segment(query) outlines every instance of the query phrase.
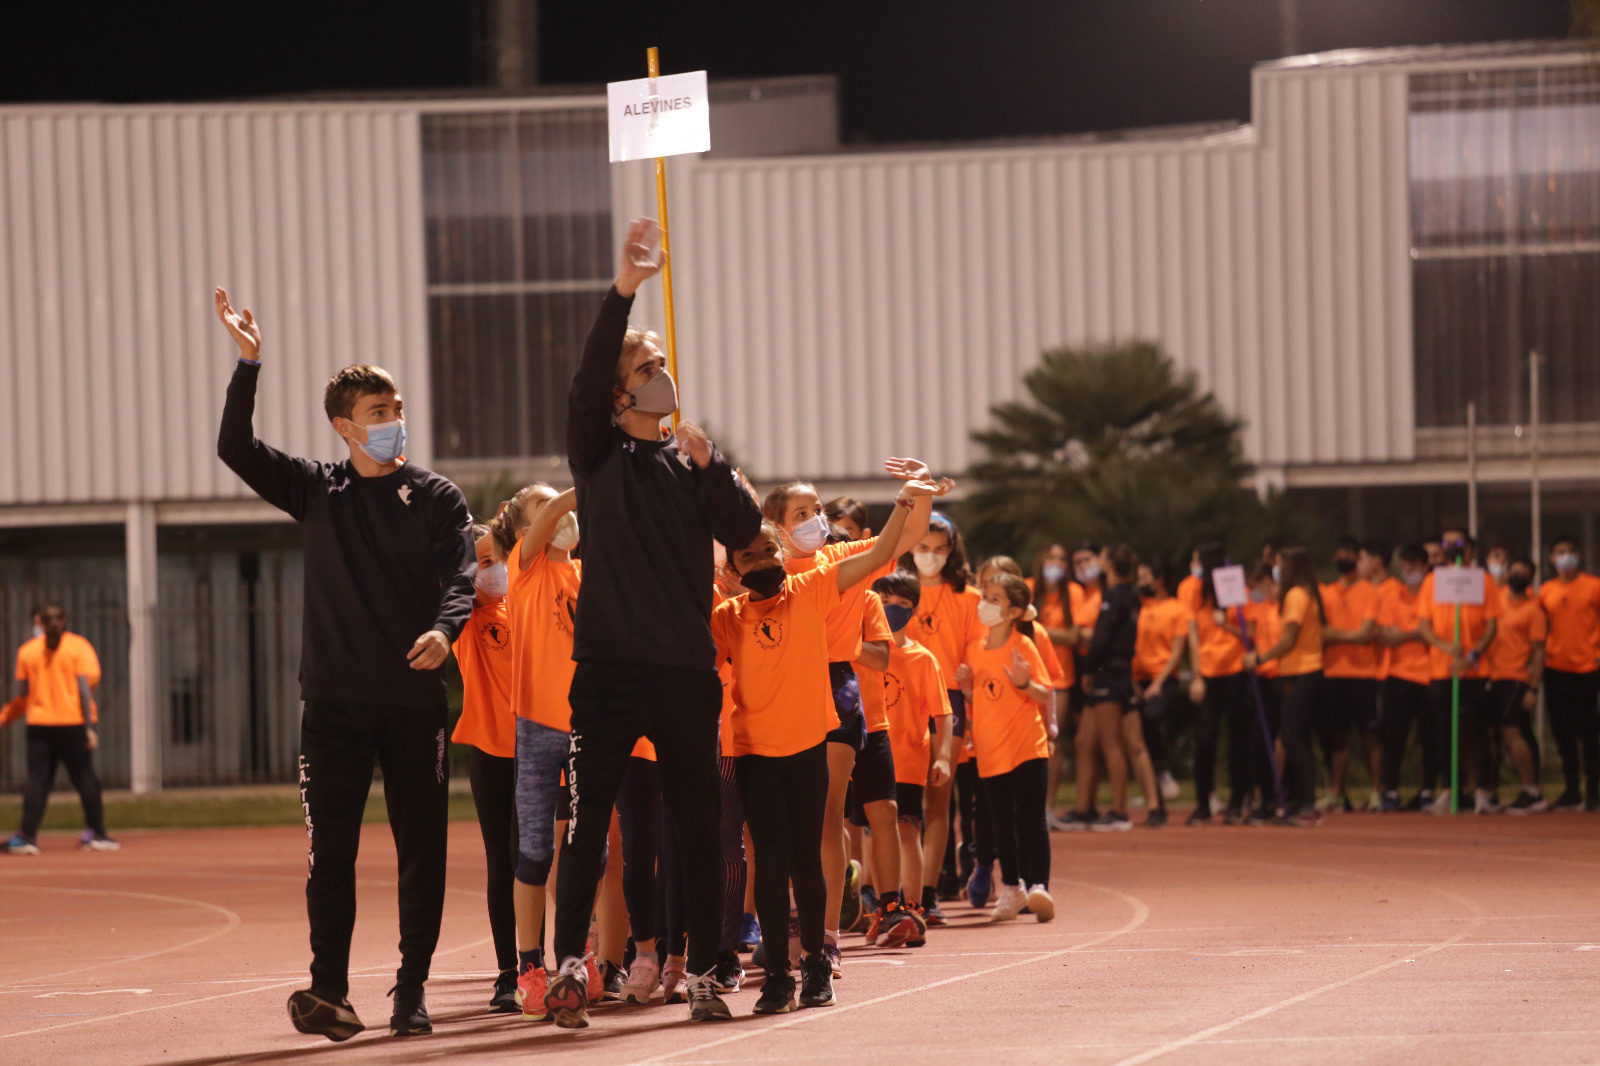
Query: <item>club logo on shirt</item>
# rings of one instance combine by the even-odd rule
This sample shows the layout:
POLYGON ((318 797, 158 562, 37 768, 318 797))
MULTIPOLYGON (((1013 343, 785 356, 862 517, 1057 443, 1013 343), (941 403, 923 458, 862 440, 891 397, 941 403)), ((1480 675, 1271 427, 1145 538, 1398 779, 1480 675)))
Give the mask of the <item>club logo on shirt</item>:
POLYGON ((556 624, 559 630, 569 636, 575 632, 576 608, 575 600, 567 590, 563 589, 557 592, 556 603, 554 610, 556 624))
POLYGON ((938 628, 937 617, 934 613, 930 612, 923 615, 920 620, 923 631, 927 634, 932 634, 936 632, 938 628))
POLYGON ((997 701, 1001 698, 1003 691, 1001 686, 998 680, 992 677, 987 679, 983 682, 983 690, 988 699, 992 701, 997 701))
POLYGON ((508 645, 510 636, 508 627, 502 622, 498 620, 491 620, 483 625, 480 629, 480 638, 483 645, 487 650, 496 651, 504 650, 508 645))
POLYGON ((898 707, 905 692, 904 683, 893 673, 884 673, 884 701, 886 710, 893 710, 898 707))
POLYGON ((409 507, 411 501, 412 489, 410 485, 404 485, 396 492, 402 503, 409 507))
POLYGON ((765 618, 757 621, 754 626, 754 633, 757 644, 768 651, 781 646, 783 639, 783 628, 781 622, 772 618, 765 618))
POLYGON ((347 475, 342 482, 337 484, 330 482, 328 486, 328 494, 331 495, 342 492, 349 488, 351 484, 351 480, 347 475))

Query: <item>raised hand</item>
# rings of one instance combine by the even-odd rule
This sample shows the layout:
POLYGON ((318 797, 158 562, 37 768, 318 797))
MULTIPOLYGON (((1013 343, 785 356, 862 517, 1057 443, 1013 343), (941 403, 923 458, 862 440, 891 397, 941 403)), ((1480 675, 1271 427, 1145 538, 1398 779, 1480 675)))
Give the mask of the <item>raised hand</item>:
POLYGON ((214 291, 215 303, 218 316, 239 347, 241 358, 258 362, 262 335, 248 307, 237 313, 232 309, 225 288, 219 287, 214 291))
POLYGON ((926 480, 909 480, 903 484, 899 494, 903 497, 910 498, 924 496, 939 496, 947 493, 954 484, 947 479, 937 483, 926 480))
POLYGON ((1020 688, 1029 684, 1030 674, 1028 663, 1017 650, 1013 650, 1011 661, 1005 672, 1014 685, 1020 688))
POLYGON ((884 461, 885 471, 897 479, 909 481, 913 480, 932 481, 931 473, 926 465, 916 458, 898 458, 892 457, 884 461))
POLYGON ((631 221, 622 248, 618 273, 614 283, 619 295, 627 297, 633 295, 641 284, 662 270, 663 260, 659 251, 660 231, 656 220, 647 218, 636 218, 631 221))
POLYGON ((692 422, 682 421, 677 429, 677 441, 680 449, 701 469, 708 467, 712 458, 711 442, 702 429, 692 422))

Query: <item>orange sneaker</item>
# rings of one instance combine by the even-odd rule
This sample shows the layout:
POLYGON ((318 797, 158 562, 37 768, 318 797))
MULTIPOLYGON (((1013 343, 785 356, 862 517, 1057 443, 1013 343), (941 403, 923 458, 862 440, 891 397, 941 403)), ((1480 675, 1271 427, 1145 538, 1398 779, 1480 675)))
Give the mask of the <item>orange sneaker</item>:
POLYGON ((549 973, 541 966, 532 966, 517 978, 515 998, 524 1019, 532 1021, 546 1021, 551 1019, 551 1015, 545 1004, 545 998, 549 984, 549 973))

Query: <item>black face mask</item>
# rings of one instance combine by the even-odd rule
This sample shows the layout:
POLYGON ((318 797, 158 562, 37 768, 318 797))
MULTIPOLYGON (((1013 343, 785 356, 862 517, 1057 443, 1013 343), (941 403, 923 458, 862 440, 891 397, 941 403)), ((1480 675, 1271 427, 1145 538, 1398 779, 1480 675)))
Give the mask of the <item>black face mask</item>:
POLYGON ((1146 599, 1155 597, 1155 587, 1149 584, 1142 584, 1137 586, 1137 592, 1140 597, 1146 599))
POLYGON ((1348 575, 1354 572, 1357 565, 1356 560, 1346 557, 1340 557, 1335 559, 1335 569, 1342 575, 1348 575))
POLYGON ((1520 574, 1509 577, 1507 582, 1512 591, 1518 595, 1522 595, 1526 593, 1531 584, 1531 578, 1520 574))
POLYGON ((747 572, 740 576, 740 583, 748 590, 763 598, 769 598, 777 594, 782 588, 786 579, 785 569, 780 565, 747 572))

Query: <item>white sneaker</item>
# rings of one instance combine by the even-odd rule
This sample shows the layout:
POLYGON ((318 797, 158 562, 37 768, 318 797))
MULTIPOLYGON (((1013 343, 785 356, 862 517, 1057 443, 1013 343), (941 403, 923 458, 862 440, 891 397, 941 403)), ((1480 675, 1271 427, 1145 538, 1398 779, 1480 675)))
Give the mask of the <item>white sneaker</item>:
POLYGON ((1424 812, 1435 815, 1448 815, 1451 810, 1451 789, 1440 789, 1432 803, 1424 808, 1424 812))
POLYGON ((1055 904, 1045 885, 1039 884, 1031 887, 1026 896, 1026 905, 1040 923, 1051 921, 1055 915, 1055 904))
POLYGON ((1502 808, 1498 803, 1495 795, 1487 790, 1479 789, 1474 792, 1474 813, 1478 815, 1491 815, 1500 813, 1502 808))
POLYGON ((991 922, 1007 921, 1016 919, 1024 906, 1028 904, 1028 897, 1021 885, 1004 885, 990 915, 991 922))
POLYGON ((1169 771, 1163 770, 1159 777, 1158 787, 1163 798, 1169 801, 1177 799, 1181 791, 1178 783, 1169 771))
POLYGON ((1368 813, 1379 813, 1382 809, 1382 799, 1379 791, 1375 790, 1370 793, 1368 801, 1361 810, 1368 813))
POLYGON ((660 983, 660 969, 658 961, 652 956, 644 955, 635 958, 621 990, 621 998, 623 1002, 638 1005, 648 1005, 660 983))
POLYGON ((1128 798, 1128 807, 1131 809, 1143 809, 1147 804, 1146 798, 1142 795, 1137 795, 1128 798))

